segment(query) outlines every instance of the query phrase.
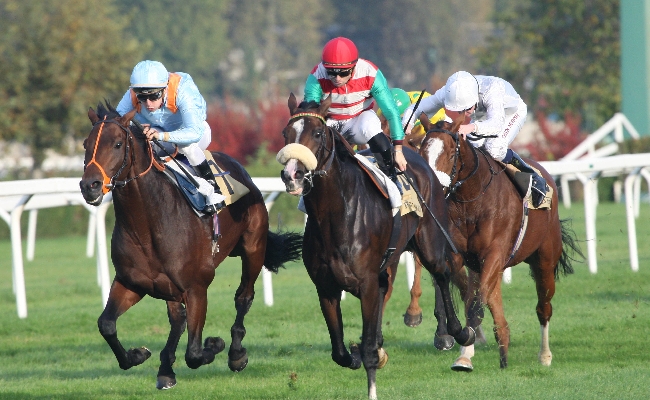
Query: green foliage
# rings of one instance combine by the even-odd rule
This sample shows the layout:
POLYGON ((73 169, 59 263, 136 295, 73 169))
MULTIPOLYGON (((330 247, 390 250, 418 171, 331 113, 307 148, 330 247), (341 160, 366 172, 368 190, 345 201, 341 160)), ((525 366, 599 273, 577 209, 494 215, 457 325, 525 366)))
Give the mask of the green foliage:
POLYGON ((25 143, 30 146, 35 162, 35 168, 39 168, 47 148, 61 149, 67 137, 84 138, 89 126, 86 114, 89 106, 105 98, 120 98, 124 90, 124 78, 142 54, 137 42, 122 32, 129 20, 113 18, 117 11, 110 0, 75 0, 41 1, 0 0, 0 77, 0 98, 4 99, 0 104, 0 139, 25 143))
POLYGON ((627 140, 622 143, 619 143, 619 152, 623 154, 648 153, 650 153, 650 137, 645 136, 638 139, 627 140))
POLYGON ((536 105, 540 100, 549 105, 547 110, 562 114, 566 111, 580 112, 588 130, 593 130, 610 118, 620 107, 620 34, 619 1, 603 0, 584 1, 580 0, 557 0, 523 1, 506 0, 498 3, 500 7, 495 14, 496 31, 482 54, 481 64, 487 73, 495 74, 513 82, 516 88, 525 95, 529 104, 536 105))
MULTIPOLYGON (((264 306, 261 278, 256 285, 256 298, 245 321, 247 331, 243 343, 250 355, 247 369, 235 374, 227 368, 227 349, 211 364, 192 371, 184 362, 187 333, 181 338, 174 367, 179 385, 163 393, 154 389, 160 353, 165 344, 169 327, 163 301, 146 297, 117 320, 118 334, 125 348, 147 346, 154 355, 143 365, 124 371, 119 368, 113 354, 97 330, 96 321, 102 310, 100 290, 96 283, 95 259, 85 257, 85 237, 69 237, 37 241, 35 261, 25 264, 29 316, 24 321, 17 318, 11 275, 9 241, 0 241, 0 364, 0 398, 109 399, 169 398, 176 399, 367 399, 366 375, 363 368, 355 371, 339 367, 331 359, 330 341, 313 284, 301 263, 290 264, 273 277, 274 306, 264 306)), ((636 274, 629 269, 625 207, 617 204, 598 205, 598 274, 589 274, 586 264, 575 264, 576 274, 561 278, 557 284, 550 327, 550 346, 554 356, 551 367, 540 366, 537 360, 540 338, 539 325, 535 312, 535 286, 524 264, 513 268, 513 283, 502 286, 505 312, 511 331, 508 369, 499 369, 499 349, 490 333, 492 320, 488 311, 484 323, 488 345, 477 345, 472 374, 454 373, 449 367, 458 354, 458 346, 447 352, 436 351, 432 344, 435 328, 433 313, 433 291, 429 276, 424 275, 422 303, 425 318, 418 328, 407 328, 401 320, 409 300, 403 268, 399 270, 391 300, 387 305, 382 328, 390 360, 385 368, 377 372, 378 396, 382 399, 422 399, 441 398, 516 399, 613 398, 638 399, 647 397, 648 363, 643 340, 650 328, 650 248, 639 245, 640 269, 636 274)), ((230 345, 230 328, 236 315, 232 297, 239 284, 241 270, 238 259, 229 259, 216 270, 216 277, 209 289, 209 309, 203 336, 221 336, 230 345)), ((349 294, 341 303, 346 343, 359 337, 361 331, 360 302, 349 294)), ((580 240, 584 240, 584 210, 577 203, 569 210, 561 209, 561 216, 574 218, 573 226, 580 240)), ((640 238, 650 236, 649 211, 643 207, 637 227, 640 238)))
MULTIPOLYGON (((228 0, 186 0, 182 1, 166 0, 151 1, 137 0, 116 0, 122 13, 131 17, 133 21, 124 29, 142 42, 149 45, 142 58, 161 61, 169 71, 189 72, 204 96, 213 96, 218 85, 215 77, 218 73, 219 62, 225 57, 229 44, 227 36, 228 23, 224 19, 224 14, 229 4, 228 0)), ((130 75, 123 75, 119 81, 126 86, 130 75)))

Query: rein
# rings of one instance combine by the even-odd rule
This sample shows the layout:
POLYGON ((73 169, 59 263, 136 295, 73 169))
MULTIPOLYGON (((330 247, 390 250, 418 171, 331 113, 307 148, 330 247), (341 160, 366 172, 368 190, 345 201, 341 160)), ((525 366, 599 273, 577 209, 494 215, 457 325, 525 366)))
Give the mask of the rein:
MULTIPOLYGON (((142 176, 149 172, 154 164, 154 157, 151 145, 147 140, 147 149, 150 156, 150 163, 147 169, 134 177, 121 181, 116 180, 126 167, 128 162, 128 157, 130 150, 130 144, 133 140, 133 136, 129 129, 114 119, 107 119, 104 115, 104 119, 96 122, 93 126, 99 125, 99 131, 95 143, 91 160, 84 167, 84 169, 93 164, 99 169, 103 177, 104 186, 101 193, 106 194, 113 189, 123 187, 129 182, 142 176), (109 123, 117 125, 126 135, 124 158, 122 164, 116 173, 109 178, 104 169, 96 160, 96 156, 104 126, 109 123)), ((133 162, 136 156, 132 153, 132 160, 133 162)), ((161 168, 156 164, 157 169, 161 168)))
MULTIPOLYGON (((478 149, 471 145, 470 146, 474 159, 474 166, 471 172, 463 179, 458 178, 454 184, 449 189, 445 197, 446 198, 453 194, 455 198, 454 201, 461 203, 469 203, 475 201, 483 195, 491 184, 495 175, 501 173, 504 169, 500 171, 495 171, 492 166, 487 155, 480 149, 478 149), (458 198, 457 193, 460 187, 478 171, 480 160, 478 153, 481 153, 485 159, 490 171, 490 179, 477 196, 469 200, 462 200, 458 198)), ((454 163, 450 176, 450 181, 453 182, 457 175, 462 171, 464 164, 462 161, 460 154, 460 148, 461 142, 458 134, 442 128, 436 128, 427 132, 427 136, 430 133, 445 133, 451 136, 455 140, 454 163), (457 167, 460 160, 460 168, 457 167)), ((472 138, 468 138, 468 140, 479 140, 486 137, 472 138)))

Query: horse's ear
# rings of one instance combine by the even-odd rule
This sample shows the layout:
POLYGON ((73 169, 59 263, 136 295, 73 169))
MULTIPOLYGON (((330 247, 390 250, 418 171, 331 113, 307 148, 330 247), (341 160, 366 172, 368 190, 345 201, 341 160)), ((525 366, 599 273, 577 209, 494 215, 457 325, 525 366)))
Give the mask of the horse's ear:
POLYGON ((93 108, 91 106, 88 111, 88 116, 90 120, 93 125, 99 120, 99 118, 93 108))
POLYGON ((293 115, 295 112, 297 108, 297 100, 292 91, 288 99, 288 107, 291 115, 293 115))
POLYGON ((419 117, 419 121, 420 121, 423 127, 425 132, 429 131, 431 128, 431 122, 427 115, 423 112, 422 112, 419 117))
POLYGON ((128 113, 123 116, 124 117, 119 118, 119 119, 123 126, 128 126, 131 120, 132 120, 136 113, 136 112, 135 108, 128 113))
POLYGON ((318 109, 318 112, 321 116, 326 117, 328 113, 330 106, 332 102, 331 94, 330 94, 322 101, 318 109))
POLYGON ((464 112, 463 114, 459 114, 459 116, 454 120, 450 130, 452 130, 450 131, 456 133, 458 132, 460 127, 463 123, 465 121, 465 117, 464 112))

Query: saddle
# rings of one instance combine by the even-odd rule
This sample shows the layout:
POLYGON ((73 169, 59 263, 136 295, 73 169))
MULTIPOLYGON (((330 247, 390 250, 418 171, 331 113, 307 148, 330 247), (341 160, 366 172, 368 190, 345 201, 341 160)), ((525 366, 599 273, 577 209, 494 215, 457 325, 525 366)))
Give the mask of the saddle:
MULTIPOLYGON (((197 176, 194 174, 194 170, 184 156, 177 152, 171 156, 161 157, 167 167, 163 171, 168 178, 179 188, 184 197, 197 215, 201 216, 205 215, 202 211, 205 207, 207 203, 207 199, 198 189, 193 180, 196 181, 197 176), (177 166, 176 161, 184 164, 185 168, 182 169, 177 166), (186 176, 188 172, 192 177, 186 176)), ((206 150, 204 153, 214 175, 218 186, 221 192, 225 197, 224 201, 227 206, 233 203, 248 193, 249 189, 231 176, 229 171, 223 170, 216 162, 210 152, 206 150)), ((223 208, 216 211, 220 212, 223 208)))
MULTIPOLYGON (((542 202, 538 207, 534 207, 531 194, 531 184, 532 186, 531 174, 522 172, 512 165, 501 163, 504 167, 506 173, 522 198, 527 202, 527 209, 551 209, 551 201, 553 193, 553 188, 546 184, 546 194, 542 202)), ((539 174, 541 175, 540 171, 533 167, 532 168, 539 174)))

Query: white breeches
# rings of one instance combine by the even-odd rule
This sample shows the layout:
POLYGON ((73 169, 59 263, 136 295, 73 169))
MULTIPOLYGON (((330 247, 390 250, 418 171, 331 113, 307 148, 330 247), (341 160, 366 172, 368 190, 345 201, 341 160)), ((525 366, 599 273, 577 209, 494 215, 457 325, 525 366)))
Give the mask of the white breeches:
POLYGON ((327 125, 338 130, 349 143, 359 145, 365 144, 373 137, 379 133, 382 133, 381 123, 376 113, 372 110, 367 110, 353 118, 345 120, 327 119, 327 125))

